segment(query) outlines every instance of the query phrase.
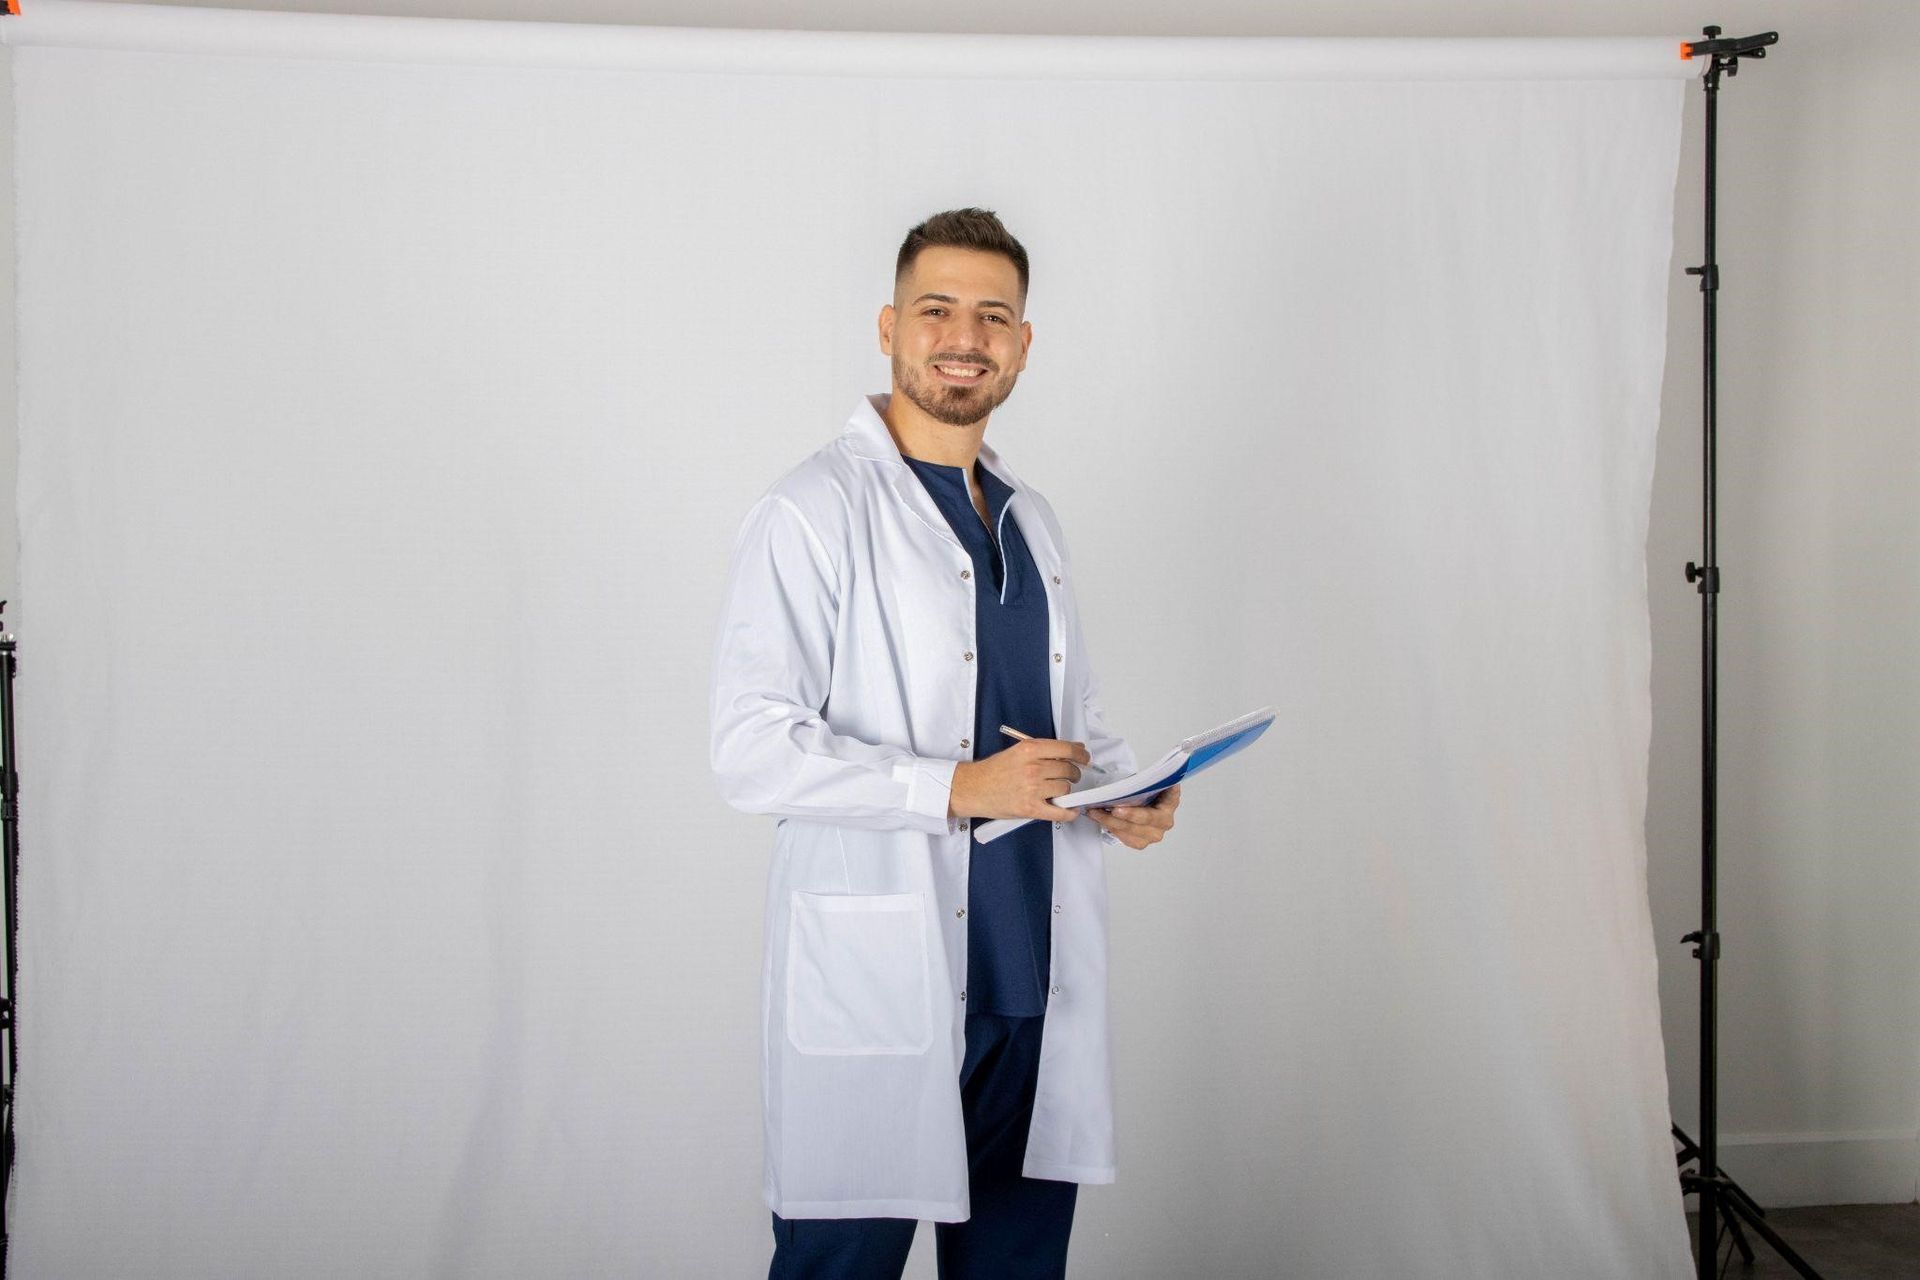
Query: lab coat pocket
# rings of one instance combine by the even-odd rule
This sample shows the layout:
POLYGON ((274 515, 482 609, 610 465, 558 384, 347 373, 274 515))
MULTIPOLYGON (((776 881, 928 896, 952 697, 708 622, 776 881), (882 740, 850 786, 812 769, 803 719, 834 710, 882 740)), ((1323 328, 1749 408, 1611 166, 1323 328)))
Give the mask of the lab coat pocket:
POLYGON ((786 1028, 789 1040, 804 1054, 920 1054, 932 1044, 931 994, 924 894, 834 895, 796 891, 792 893, 787 954, 786 1028))

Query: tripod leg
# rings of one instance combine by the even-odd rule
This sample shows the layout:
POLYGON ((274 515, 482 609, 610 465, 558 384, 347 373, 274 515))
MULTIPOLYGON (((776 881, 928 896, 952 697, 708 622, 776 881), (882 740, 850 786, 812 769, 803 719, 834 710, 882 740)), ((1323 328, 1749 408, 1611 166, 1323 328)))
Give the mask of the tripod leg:
POLYGON ((1733 1226, 1738 1218, 1745 1218, 1749 1226, 1784 1260, 1807 1280, 1821 1280, 1820 1274, 1788 1245, 1773 1229, 1751 1210, 1742 1196, 1727 1196, 1722 1199, 1728 1225, 1733 1226))
POLYGON ((1751 1266, 1755 1259, 1753 1250, 1740 1224, 1738 1213, 1728 1211, 1725 1215, 1725 1225, 1746 1266, 1751 1266))
MULTIPOLYGON (((1765 1210, 1720 1168, 1715 1182, 1721 1193, 1716 1198, 1720 1213, 1719 1237, 1731 1234, 1746 1263, 1750 1265, 1754 1260, 1754 1253, 1741 1228, 1741 1219, 1800 1275, 1810 1280, 1821 1280, 1819 1273, 1803 1259, 1764 1221, 1765 1210)), ((1698 1167, 1690 1174, 1683 1167, 1700 1156, 1700 1149, 1684 1131, 1674 1124, 1671 1133, 1682 1146, 1676 1158, 1683 1168, 1681 1176, 1683 1188, 1692 1193, 1698 1175, 1698 1167)), ((1716 1256, 1720 1245, 1716 1239, 1716 1256)))

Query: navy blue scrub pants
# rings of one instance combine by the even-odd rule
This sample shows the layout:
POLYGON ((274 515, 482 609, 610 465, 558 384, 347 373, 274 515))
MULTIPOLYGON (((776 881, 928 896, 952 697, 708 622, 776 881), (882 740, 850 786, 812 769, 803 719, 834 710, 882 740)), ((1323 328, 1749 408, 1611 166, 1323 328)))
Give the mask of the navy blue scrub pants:
MULTIPOLYGON (((942 1280, 1062 1280, 1077 1191, 1076 1183, 1025 1178, 1020 1174, 1034 1101, 1044 1016, 1027 1018, 969 1013, 965 1019, 965 1052, 960 1081, 969 1166, 971 1217, 963 1223, 935 1223, 938 1273, 942 1280)), ((768 1280, 900 1280, 918 1222, 902 1218, 789 1219, 773 1214, 775 1249, 768 1280)))

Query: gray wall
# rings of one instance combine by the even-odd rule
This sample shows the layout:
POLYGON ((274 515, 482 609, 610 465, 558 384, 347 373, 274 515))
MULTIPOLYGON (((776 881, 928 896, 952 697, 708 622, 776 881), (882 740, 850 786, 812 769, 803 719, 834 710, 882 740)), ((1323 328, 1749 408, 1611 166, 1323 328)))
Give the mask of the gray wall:
MULTIPOLYGON (((744 27, 1168 35, 1692 35, 1710 21, 1738 34, 1776 28, 1783 39, 1774 57, 1723 83, 1719 157, 1721 682, 1721 1119, 1729 1171, 1772 1203, 1914 1200, 1920 1173, 1920 719, 1920 415, 1915 396, 1920 332, 1915 310, 1920 84, 1910 65, 1920 10, 1904 0, 1708 4, 1618 0, 1581 6, 1369 0, 1283 4, 1262 0, 1071 0, 1042 7, 1018 0, 906 9, 891 0, 836 0, 799 8, 769 0, 547 0, 538 16, 551 21, 744 27)), ((1700 292, 1680 268, 1701 260, 1703 94, 1690 101, 1679 189, 1667 380, 1648 555, 1654 645, 1652 757, 1647 835, 1674 1116, 1691 1129, 1697 1116, 1697 966, 1677 937, 1697 925, 1699 896, 1699 599, 1680 571, 1700 550, 1700 292)), ((519 0, 350 0, 292 5, 264 0, 230 7, 507 19, 528 15, 519 0)), ((15 594, 14 396, 1 409, 0 597, 15 594)), ((6 379, 13 380, 12 254, 5 255, 6 379)), ((23 637, 23 679, 33 678, 32 636, 23 637)), ((11 126, 0 135, 11 177, 11 126)))

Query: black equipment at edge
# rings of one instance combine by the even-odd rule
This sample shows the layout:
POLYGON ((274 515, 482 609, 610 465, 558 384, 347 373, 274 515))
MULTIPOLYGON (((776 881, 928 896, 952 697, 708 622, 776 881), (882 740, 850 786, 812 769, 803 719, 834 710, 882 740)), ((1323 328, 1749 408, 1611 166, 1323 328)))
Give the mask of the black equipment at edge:
POLYGON ((5 1039, 5 1053, 0 1058, 0 1276, 6 1275, 8 1233, 7 1208, 14 1151, 15 1089, 18 1071, 16 1001, 17 953, 17 885, 18 841, 17 816, 18 777, 15 765, 14 715, 15 637, 5 628, 4 609, 7 601, 0 599, 0 859, 0 880, 4 880, 4 992, 0 994, 0 1033, 5 1039))
POLYGON ((1686 268, 1686 274, 1701 276, 1704 329, 1704 563, 1686 563, 1685 580, 1696 583, 1702 603, 1702 925, 1680 939, 1695 944, 1692 953, 1700 962, 1700 1141, 1696 1144, 1676 1123, 1671 1130, 1682 1146, 1677 1153, 1683 1190, 1698 1195, 1696 1254, 1697 1280, 1715 1280, 1722 1222, 1748 1265, 1755 1257, 1741 1225, 1742 1220, 1803 1277, 1820 1280, 1819 1274, 1763 1221, 1764 1210, 1719 1167, 1717 1145, 1717 964, 1720 954, 1716 896, 1717 702, 1717 601, 1721 577, 1716 557, 1716 295, 1720 284, 1715 253, 1717 99, 1720 75, 1736 76, 1740 58, 1764 59, 1766 47, 1778 43, 1777 31, 1736 39, 1719 39, 1721 27, 1705 26, 1706 40, 1688 42, 1688 57, 1709 56, 1713 60, 1702 78, 1706 96, 1704 265, 1686 268))

